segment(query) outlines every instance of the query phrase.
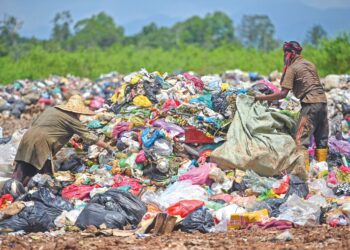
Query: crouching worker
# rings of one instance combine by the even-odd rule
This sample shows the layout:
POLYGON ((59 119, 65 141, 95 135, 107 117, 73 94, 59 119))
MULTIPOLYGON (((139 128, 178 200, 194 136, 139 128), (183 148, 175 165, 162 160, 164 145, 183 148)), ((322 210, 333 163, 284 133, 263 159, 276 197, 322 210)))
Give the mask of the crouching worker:
POLYGON ((285 98, 290 90, 292 90, 295 96, 300 100, 302 108, 301 110, 296 132, 295 139, 298 148, 304 150, 305 163, 307 172, 309 169, 309 159, 308 148, 311 142, 312 135, 314 136, 316 144, 316 161, 326 161, 328 150, 328 140, 329 128, 327 116, 327 101, 324 89, 320 82, 316 68, 312 63, 304 59, 301 55, 302 47, 295 41, 287 42, 283 45, 284 56, 284 69, 281 81, 282 92, 264 96, 257 96, 255 100, 264 100, 271 101, 285 98))
POLYGON ((15 158, 15 169, 12 177, 20 182, 25 186, 27 185, 31 177, 38 173, 43 173, 52 174, 53 167, 51 161, 52 158, 71 138, 75 134, 79 135, 87 144, 95 144, 106 149, 110 153, 113 151, 111 146, 98 139, 98 137, 90 132, 79 120, 80 115, 94 115, 94 113, 85 106, 81 96, 77 95, 73 95, 66 104, 60 105, 46 109, 33 123, 30 129, 26 132, 21 141, 15 158))

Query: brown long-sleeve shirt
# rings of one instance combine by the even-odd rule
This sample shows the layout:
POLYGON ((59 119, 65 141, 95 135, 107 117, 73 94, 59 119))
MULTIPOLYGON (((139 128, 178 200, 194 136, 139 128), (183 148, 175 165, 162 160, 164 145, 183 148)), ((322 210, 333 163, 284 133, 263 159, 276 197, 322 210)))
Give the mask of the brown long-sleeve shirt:
POLYGON ((90 132, 74 115, 73 113, 61 110, 57 108, 48 108, 34 121, 31 128, 26 132, 21 141, 14 161, 23 161, 32 165, 40 170, 44 165, 48 158, 55 155, 70 139, 75 134, 79 135, 87 144, 92 144, 98 141, 98 137, 90 132))
POLYGON ((297 55, 293 62, 287 69, 286 74, 282 83, 281 86, 282 87, 292 90, 295 96, 300 99, 301 102, 306 103, 326 103, 327 101, 324 89, 320 81, 315 65, 310 62, 306 60, 301 56, 297 55))

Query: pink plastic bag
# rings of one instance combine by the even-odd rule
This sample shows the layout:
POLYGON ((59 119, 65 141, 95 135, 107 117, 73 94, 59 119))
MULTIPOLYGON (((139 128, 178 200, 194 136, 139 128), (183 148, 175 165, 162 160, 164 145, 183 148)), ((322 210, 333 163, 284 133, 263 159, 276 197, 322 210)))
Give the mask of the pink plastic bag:
POLYGON ((167 122, 163 119, 157 119, 152 125, 155 127, 161 128, 168 132, 169 133, 175 136, 179 135, 183 135, 185 132, 185 130, 181 127, 173 123, 167 122))
POLYGON ((344 166, 346 165, 341 165, 338 169, 342 171, 342 172, 349 173, 350 173, 350 167, 344 166))
POLYGON ((210 197, 211 200, 223 200, 227 203, 230 203, 231 202, 233 198, 232 196, 228 194, 222 193, 223 194, 218 194, 210 197))
POLYGON ((328 174, 327 178, 327 182, 328 184, 337 185, 337 180, 336 175, 334 171, 332 171, 328 174))
POLYGON ((51 99, 41 98, 37 101, 40 103, 43 103, 49 105, 53 105, 54 103, 55 102, 51 99))
POLYGON ((103 105, 105 100, 101 97, 97 96, 95 97, 94 98, 91 102, 90 105, 91 110, 92 109, 98 109, 102 108, 103 105))
POLYGON ((273 91, 274 93, 278 93, 280 92, 279 88, 278 88, 269 81, 267 80, 260 80, 255 83, 257 84, 263 84, 273 91))
POLYGON ((168 101, 167 99, 163 105, 163 109, 166 110, 171 108, 175 108, 179 106, 180 104, 181 103, 177 100, 173 99, 168 99, 168 101))
POLYGON ((119 136, 122 132, 127 131, 130 129, 131 125, 130 123, 126 122, 119 122, 113 129, 112 133, 112 137, 116 140, 117 140, 119 136))
POLYGON ((135 162, 138 164, 142 163, 147 160, 146 156, 145 155, 144 150, 141 150, 136 157, 135 162))
POLYGON ((209 173, 210 171, 210 167, 216 164, 210 163, 206 163, 197 168, 193 168, 191 169, 186 173, 180 176, 178 180, 181 181, 185 180, 189 180, 191 181, 193 185, 201 185, 205 184, 208 180, 209 173))
POLYGON ((131 193, 135 194, 133 195, 138 195, 141 189, 142 189, 142 185, 138 182, 140 182, 138 179, 125 176, 118 174, 113 177, 115 184, 114 183, 113 187, 130 186, 131 188, 131 193))
POLYGON ((195 76, 192 75, 188 73, 184 73, 183 75, 186 79, 191 81, 195 86, 197 88, 201 90, 205 89, 204 88, 204 84, 203 81, 195 76))
POLYGON ((62 196, 63 198, 68 200, 75 199, 83 200, 85 199, 89 199, 89 195, 92 189, 93 189, 96 187, 101 187, 98 185, 71 185, 64 188, 63 188, 62 192, 62 196))

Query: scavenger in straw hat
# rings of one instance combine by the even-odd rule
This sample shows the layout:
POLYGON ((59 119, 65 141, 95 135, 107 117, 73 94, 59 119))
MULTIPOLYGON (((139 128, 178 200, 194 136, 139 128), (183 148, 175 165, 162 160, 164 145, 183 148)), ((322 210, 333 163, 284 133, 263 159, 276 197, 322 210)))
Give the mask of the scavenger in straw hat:
POLYGON ((79 121, 80 115, 94 115, 94 112, 88 109, 84 104, 82 97, 78 95, 74 95, 69 98, 67 103, 46 109, 33 123, 31 127, 24 135, 19 146, 15 159, 16 164, 13 178, 21 182, 25 186, 26 186, 31 177, 38 173, 45 173, 52 174, 51 157, 55 155, 71 138, 75 134, 79 135, 87 144, 96 144, 96 145, 106 149, 111 154, 113 150, 111 146, 98 139, 96 135, 92 133, 79 121))

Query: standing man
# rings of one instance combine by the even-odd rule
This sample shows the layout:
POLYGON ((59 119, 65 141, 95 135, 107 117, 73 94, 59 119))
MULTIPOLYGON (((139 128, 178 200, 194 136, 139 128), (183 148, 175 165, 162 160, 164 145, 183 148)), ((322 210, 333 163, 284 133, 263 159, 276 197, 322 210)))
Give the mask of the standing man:
POLYGON ((256 100, 263 100, 272 101, 282 99, 286 97, 291 89, 296 97, 300 100, 302 108, 300 114, 297 131, 295 136, 295 140, 298 148, 304 150, 306 170, 309 170, 309 159, 308 148, 310 144, 312 135, 314 135, 316 143, 316 161, 326 161, 328 152, 328 140, 329 128, 327 116, 327 101, 324 89, 320 82, 320 80, 315 65, 304 59, 301 55, 302 48, 298 42, 291 41, 285 43, 283 47, 284 55, 284 65, 283 74, 280 82, 282 89, 280 92, 265 96, 263 95, 256 97, 256 100))

